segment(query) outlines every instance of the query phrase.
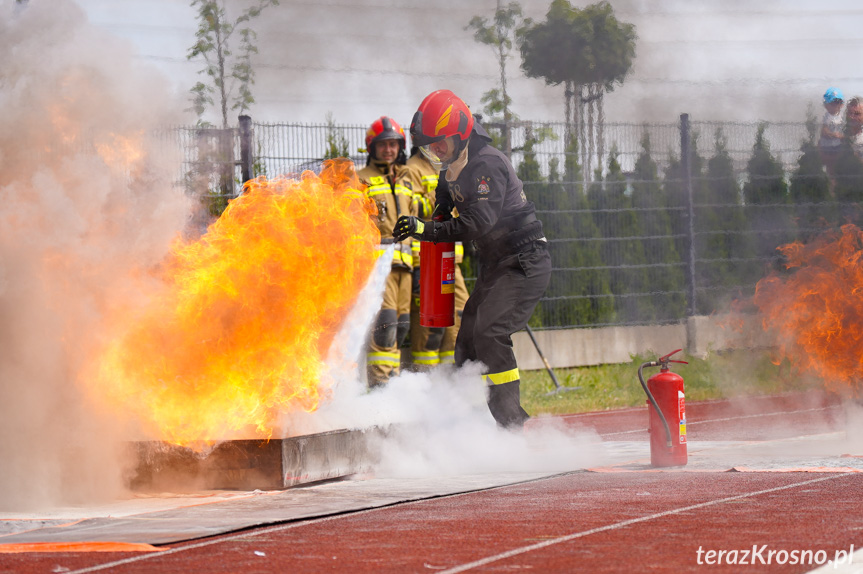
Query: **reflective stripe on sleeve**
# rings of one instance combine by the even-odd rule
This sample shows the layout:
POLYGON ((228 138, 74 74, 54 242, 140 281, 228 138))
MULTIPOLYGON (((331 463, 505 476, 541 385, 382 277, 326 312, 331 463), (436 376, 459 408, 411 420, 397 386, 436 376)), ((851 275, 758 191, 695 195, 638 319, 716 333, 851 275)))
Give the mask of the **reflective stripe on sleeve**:
POLYGON ((390 187, 390 185, 384 181, 383 183, 377 183, 375 180, 379 178, 372 177, 370 181, 371 185, 366 189, 366 194, 371 197, 387 193, 395 192, 396 195, 403 195, 411 199, 413 198, 413 192, 402 184, 396 184, 394 189, 390 187))
POLYGON ((427 193, 430 194, 435 191, 440 177, 436 174, 433 175, 422 175, 421 180, 422 184, 426 190, 427 193))

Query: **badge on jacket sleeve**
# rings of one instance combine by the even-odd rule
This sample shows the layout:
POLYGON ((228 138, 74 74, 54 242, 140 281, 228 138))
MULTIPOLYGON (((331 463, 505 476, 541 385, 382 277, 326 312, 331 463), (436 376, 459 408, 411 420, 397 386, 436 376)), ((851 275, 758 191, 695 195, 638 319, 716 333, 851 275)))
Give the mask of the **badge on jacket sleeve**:
POLYGON ((476 178, 477 184, 477 193, 483 195, 490 193, 490 188, 489 184, 490 178, 485 176, 481 176, 476 178))

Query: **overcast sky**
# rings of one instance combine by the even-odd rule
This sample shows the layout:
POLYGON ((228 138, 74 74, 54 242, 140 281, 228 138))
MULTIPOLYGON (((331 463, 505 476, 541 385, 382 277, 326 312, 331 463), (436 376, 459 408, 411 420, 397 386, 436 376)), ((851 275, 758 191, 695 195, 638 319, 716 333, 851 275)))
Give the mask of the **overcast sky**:
MULTIPOLYGON (((821 114, 820 95, 833 84, 849 95, 863 93, 863 74, 858 56, 863 45, 863 6, 857 0, 835 0, 828 4, 812 0, 661 0, 612 0, 618 18, 637 25, 637 56, 631 77, 606 98, 607 121, 674 122, 683 111, 700 120, 803 121, 809 103, 821 114)), ((280 5, 268 9, 257 22, 259 48, 253 119, 263 122, 323 122, 329 111, 337 122, 367 124, 384 113, 407 123, 423 97, 434 89, 451 88, 477 110, 483 93, 496 85, 497 65, 492 48, 476 43, 465 27, 473 15, 492 16, 497 0, 281 0, 280 5)), ((184 98, 203 64, 187 61, 186 54, 194 40, 195 12, 187 0, 77 0, 94 25, 131 41, 137 58, 162 70, 175 93, 184 98)), ((557 121, 563 118, 562 87, 523 77, 517 52, 508 67, 515 112, 524 119, 557 121)), ((551 0, 521 0, 526 15, 542 20, 551 0)), ((228 7, 235 15, 242 0, 228 0, 228 7)), ((581 7, 589 2, 571 0, 581 7)))

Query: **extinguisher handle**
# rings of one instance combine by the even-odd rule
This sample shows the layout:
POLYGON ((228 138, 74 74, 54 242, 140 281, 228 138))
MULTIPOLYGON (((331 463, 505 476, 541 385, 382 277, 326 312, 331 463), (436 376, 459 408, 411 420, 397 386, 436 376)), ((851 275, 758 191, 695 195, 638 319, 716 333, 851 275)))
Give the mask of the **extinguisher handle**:
POLYGON ((675 354, 681 351, 682 351, 682 349, 678 349, 666 355, 659 358, 657 362, 663 363, 668 362, 683 363, 687 363, 684 361, 674 360, 670 360, 670 357, 675 354))

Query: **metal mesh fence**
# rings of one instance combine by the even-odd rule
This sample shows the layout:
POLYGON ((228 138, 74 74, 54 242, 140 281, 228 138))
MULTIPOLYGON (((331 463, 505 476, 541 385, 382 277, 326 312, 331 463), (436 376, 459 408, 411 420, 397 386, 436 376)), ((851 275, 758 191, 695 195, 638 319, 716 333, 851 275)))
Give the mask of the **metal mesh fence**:
MULTIPOLYGON (((604 124, 601 144, 592 146, 592 158, 582 149, 567 149, 564 124, 522 122, 511 128, 512 159, 544 226, 554 261, 551 283, 532 321, 538 329, 667 323, 679 321, 689 314, 708 314, 723 310, 734 300, 744 301, 753 293, 756 282, 772 269, 782 268, 777 246, 796 240, 804 240, 843 223, 860 221, 863 211, 855 196, 863 175, 853 166, 842 181, 829 182, 820 165, 806 173, 803 169, 809 132, 805 123, 691 123, 691 177, 683 173, 681 124, 604 124), (756 159, 773 161, 772 173, 750 173, 748 165, 756 159), (575 157, 581 172, 576 176, 567 173, 566 164, 575 157), (618 165, 612 167, 608 156, 613 155, 618 165)), ((254 164, 252 175, 278 176, 319 168, 322 159, 336 150, 362 164, 366 126, 321 124, 253 124, 251 146, 254 164)), ((183 180, 187 188, 204 186, 212 194, 236 194, 241 178, 238 161, 228 160, 233 186, 226 191, 218 163, 237 156, 240 145, 237 132, 179 128, 171 131, 174 143, 185 151, 183 180)), ((469 256, 465 268, 469 284, 473 266, 469 256)))

